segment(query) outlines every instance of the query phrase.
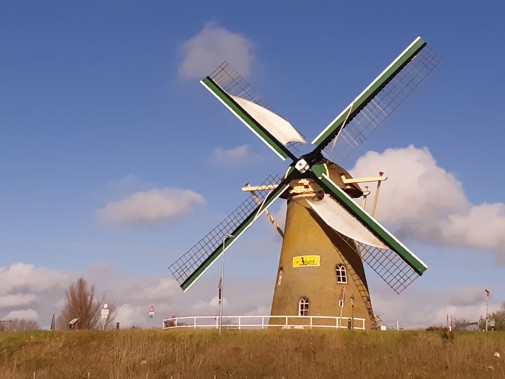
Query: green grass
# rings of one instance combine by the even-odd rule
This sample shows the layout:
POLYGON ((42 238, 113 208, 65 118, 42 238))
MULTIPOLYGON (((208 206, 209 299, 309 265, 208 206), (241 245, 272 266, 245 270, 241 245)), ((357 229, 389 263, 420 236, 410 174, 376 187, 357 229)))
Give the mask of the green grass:
POLYGON ((386 331, 361 332, 344 330, 284 330, 250 331, 224 330, 221 336, 214 330, 152 330, 0 333, 0 375, 1 379, 28 378, 175 378, 385 378, 505 378, 505 365, 493 353, 498 352, 505 358, 505 334, 498 332, 475 332, 461 333, 449 338, 440 332, 386 331))

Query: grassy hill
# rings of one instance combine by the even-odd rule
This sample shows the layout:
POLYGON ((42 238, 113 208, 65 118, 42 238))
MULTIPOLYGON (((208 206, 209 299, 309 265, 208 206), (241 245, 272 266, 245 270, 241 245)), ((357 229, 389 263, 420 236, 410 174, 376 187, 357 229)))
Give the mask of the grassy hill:
POLYGON ((221 336, 214 330, 133 330, 96 331, 0 333, 0 375, 1 379, 28 378, 65 378, 175 378, 383 378, 505 378, 505 334, 498 332, 468 332, 449 336, 441 332, 387 331, 362 332, 343 330, 284 330, 252 331, 224 330, 221 336), (494 356, 497 351, 502 358, 494 356))

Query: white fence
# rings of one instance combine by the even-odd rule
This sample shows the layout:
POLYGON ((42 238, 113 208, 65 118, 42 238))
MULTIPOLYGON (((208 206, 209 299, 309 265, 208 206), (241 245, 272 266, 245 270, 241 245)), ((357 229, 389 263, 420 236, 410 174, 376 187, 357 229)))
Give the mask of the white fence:
MULTIPOLYGON (((318 316, 222 316, 222 327, 229 329, 262 329, 271 328, 294 329, 317 328, 354 329, 365 330, 365 319, 361 318, 340 317, 318 316)), ((191 328, 195 329, 200 328, 219 328, 219 316, 193 316, 189 317, 178 317, 163 319, 163 329, 184 328, 191 328)))

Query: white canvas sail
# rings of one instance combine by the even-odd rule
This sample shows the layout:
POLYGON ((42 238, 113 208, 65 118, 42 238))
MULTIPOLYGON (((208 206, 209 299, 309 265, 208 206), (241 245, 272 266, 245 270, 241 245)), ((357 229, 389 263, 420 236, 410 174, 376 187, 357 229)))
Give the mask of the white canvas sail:
POLYGON ((367 245, 373 246, 384 249, 388 249, 388 247, 384 244, 360 222, 335 201, 328 196, 324 196, 324 198, 318 201, 306 200, 309 204, 323 220, 326 223, 334 230, 352 239, 367 245))
POLYGON ((255 103, 237 96, 230 95, 233 99, 236 102, 271 134, 280 142, 285 145, 290 142, 298 142, 305 143, 306 141, 296 129, 285 119, 273 112, 255 103))

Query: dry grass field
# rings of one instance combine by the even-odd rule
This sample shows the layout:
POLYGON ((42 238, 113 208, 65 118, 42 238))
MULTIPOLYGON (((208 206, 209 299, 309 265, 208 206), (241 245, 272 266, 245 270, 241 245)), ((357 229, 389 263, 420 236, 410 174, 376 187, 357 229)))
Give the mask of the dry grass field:
POLYGON ((51 332, 0 333, 0 378, 5 379, 28 378, 32 379, 83 378, 140 378, 144 379, 167 378, 381 378, 505 378, 505 334, 498 332, 464 332, 449 336, 442 332, 390 331, 361 332, 344 330, 279 330, 257 331, 224 330, 221 336, 214 330, 152 330, 139 330, 51 332))

